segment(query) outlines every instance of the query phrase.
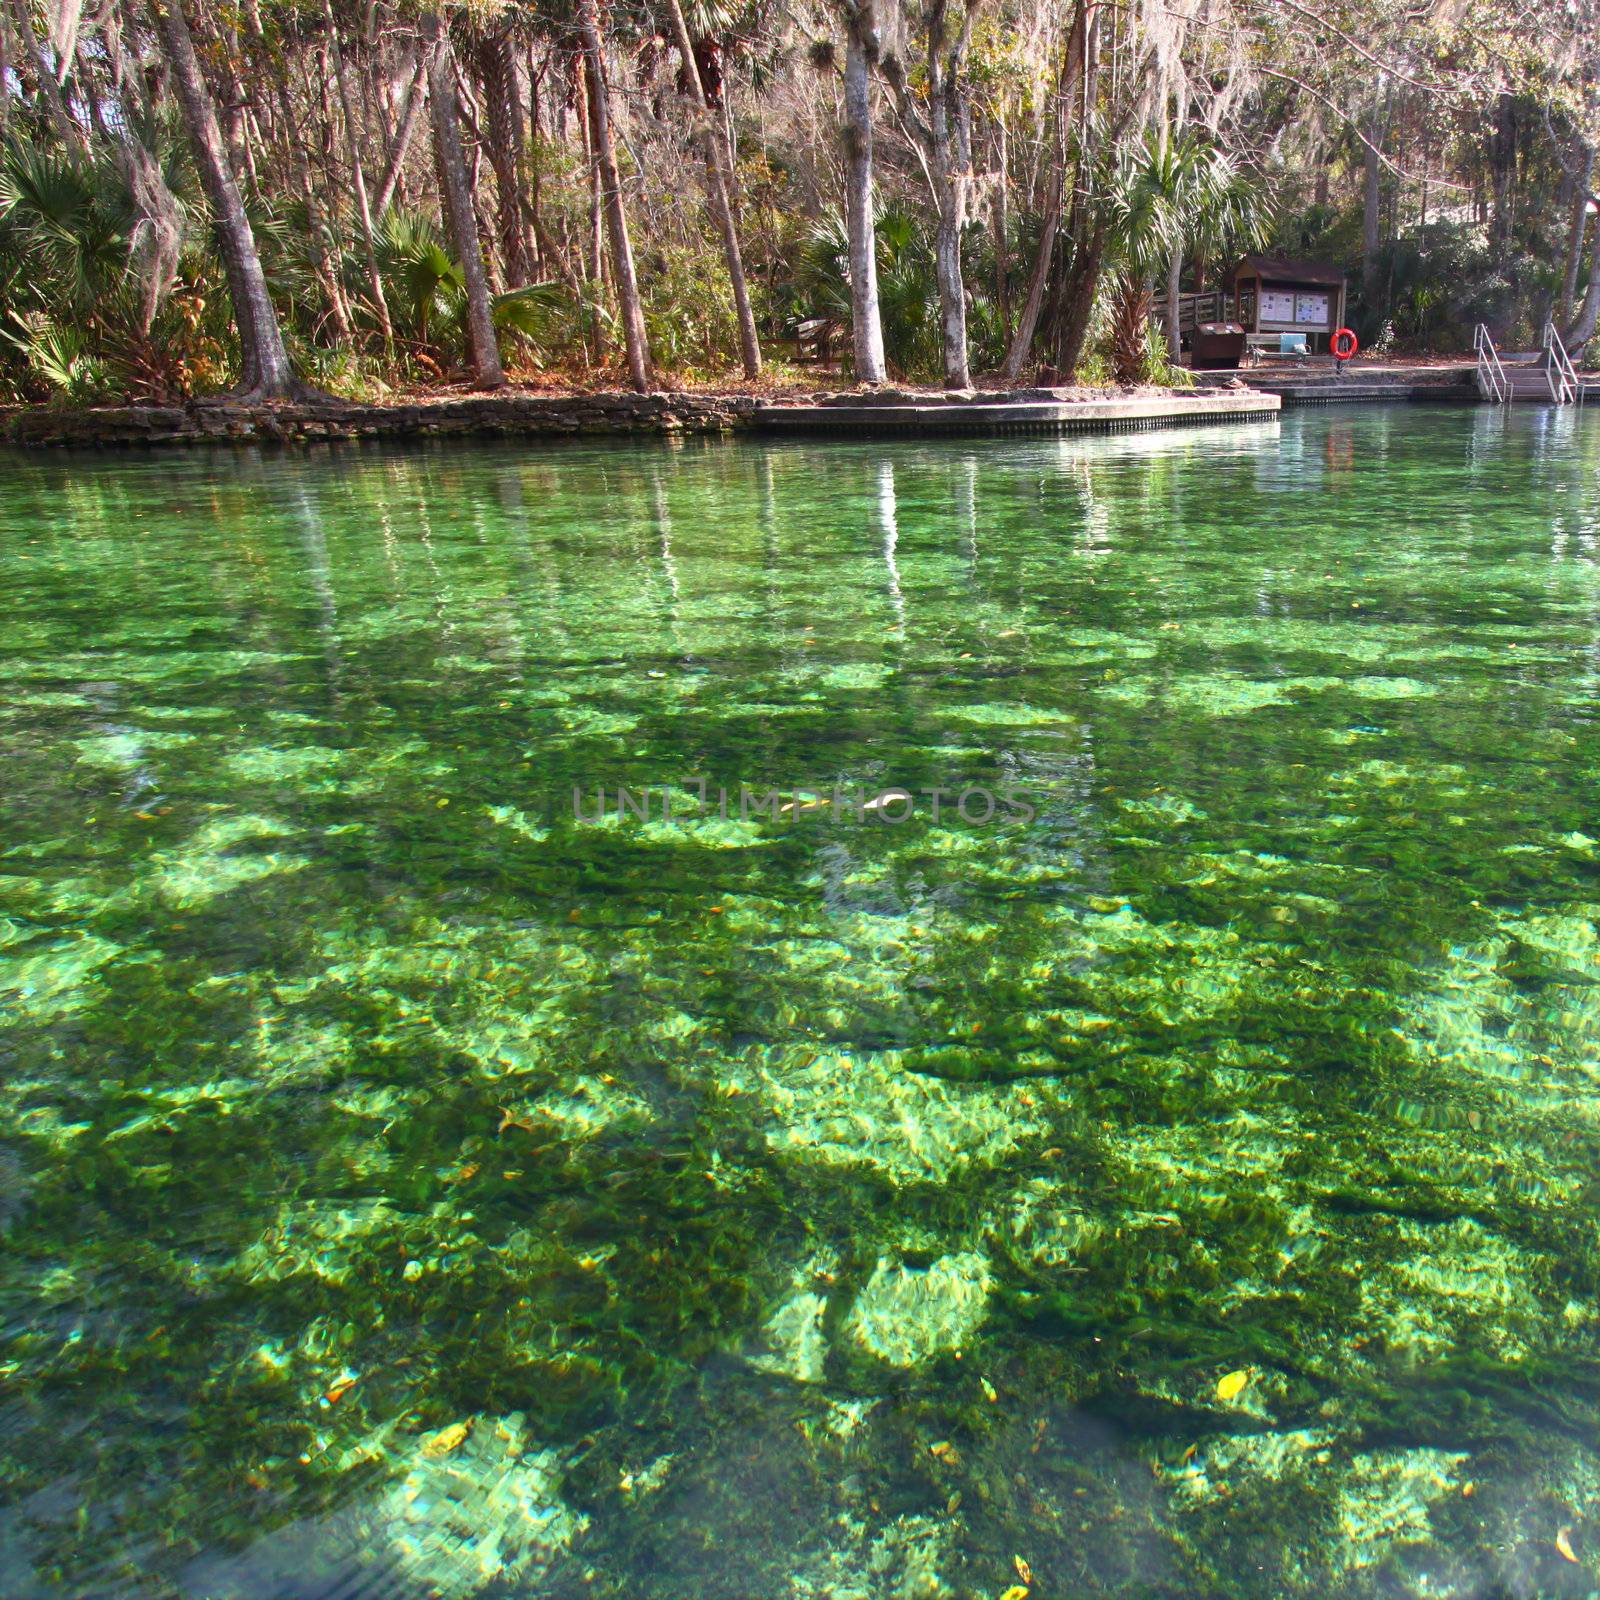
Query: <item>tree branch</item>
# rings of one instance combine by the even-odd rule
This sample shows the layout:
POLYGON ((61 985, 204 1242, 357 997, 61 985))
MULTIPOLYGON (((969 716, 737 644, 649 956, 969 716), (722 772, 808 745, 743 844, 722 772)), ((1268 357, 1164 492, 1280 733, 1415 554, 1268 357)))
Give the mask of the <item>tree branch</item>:
POLYGON ((1268 76, 1290 83, 1310 95, 1338 117, 1374 155, 1379 162, 1397 176, 1407 181, 1425 182, 1440 188, 1450 189, 1465 193, 1471 192, 1471 185, 1457 183, 1432 175, 1409 172, 1391 159, 1370 139, 1351 115, 1303 80, 1291 74, 1266 66, 1258 66, 1257 70, 1268 76))

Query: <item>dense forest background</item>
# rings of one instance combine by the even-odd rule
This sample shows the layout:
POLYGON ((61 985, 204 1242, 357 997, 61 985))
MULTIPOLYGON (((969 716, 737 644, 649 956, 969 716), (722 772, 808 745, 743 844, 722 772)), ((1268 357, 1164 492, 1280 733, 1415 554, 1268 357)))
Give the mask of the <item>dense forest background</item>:
POLYGON ((1180 289, 1205 288, 1246 247, 1334 259, 1351 271, 1350 321, 1369 349, 1459 352, 1478 323, 1531 345, 1551 317, 1581 351, 1600 315, 1600 245, 1594 220, 1600 121, 1600 23, 1593 0, 1333 0, 552 0, 420 7, 383 0, 0 0, 0 395, 15 402, 168 401, 222 391, 273 399, 315 390, 372 398, 447 383, 785 383, 820 352, 858 380, 1164 382, 1175 378, 1158 312, 1180 289))

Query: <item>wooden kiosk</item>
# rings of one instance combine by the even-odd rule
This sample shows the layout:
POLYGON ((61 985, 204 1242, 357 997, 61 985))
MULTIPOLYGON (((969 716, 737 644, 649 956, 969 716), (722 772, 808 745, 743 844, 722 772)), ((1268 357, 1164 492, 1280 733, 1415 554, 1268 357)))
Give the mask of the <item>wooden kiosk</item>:
POLYGON ((1261 255, 1246 255, 1230 273, 1233 319, 1244 327, 1250 348, 1272 351, 1279 348, 1284 334, 1306 334, 1308 352, 1327 351, 1332 334, 1344 325, 1346 293, 1344 272, 1332 263, 1261 255))

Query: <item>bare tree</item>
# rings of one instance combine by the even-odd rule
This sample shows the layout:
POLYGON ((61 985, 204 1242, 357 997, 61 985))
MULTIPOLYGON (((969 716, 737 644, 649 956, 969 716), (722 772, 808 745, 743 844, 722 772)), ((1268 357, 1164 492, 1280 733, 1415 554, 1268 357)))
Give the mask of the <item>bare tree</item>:
POLYGON ((373 220, 361 151, 360 130, 354 114, 337 23, 330 0, 324 0, 324 14, 328 29, 329 51, 341 108, 350 162, 352 186, 355 194, 369 289, 385 344, 392 347, 393 330, 378 260, 373 220))
POLYGON ((871 102, 871 73, 881 54, 873 0, 844 0, 846 55, 844 79, 846 175, 846 205, 855 375, 858 383, 881 384, 887 379, 877 280, 875 211, 873 184, 873 128, 871 102))
POLYGON ((590 129, 602 190, 605 217, 623 327, 630 380, 639 393, 651 388, 650 358, 611 131, 609 96, 605 78, 603 49, 596 0, 579 0, 577 19, 587 73, 590 129))
POLYGON ((928 0, 919 22, 925 45, 926 117, 919 108, 902 65, 892 56, 884 58, 884 73, 894 91, 901 119, 924 155, 938 211, 934 258, 940 299, 945 387, 949 389, 970 388, 965 293, 962 273, 961 234, 966 223, 973 182, 971 147, 971 106, 964 73, 978 0, 967 0, 961 7, 959 25, 951 32, 950 0, 928 0))
POLYGON ((702 146, 709 206, 721 239, 736 310, 745 377, 753 380, 759 376, 761 367, 759 340, 749 297, 738 235, 729 196, 729 180, 723 165, 722 137, 711 121, 705 89, 679 0, 665 0, 695 115, 697 141, 702 146))
POLYGON ((262 269, 253 232, 193 44, 180 0, 152 0, 152 7, 202 186, 213 209, 239 337, 241 358, 241 385, 233 398, 252 401, 303 398, 308 391, 294 374, 262 269))
POLYGON ((372 215, 380 219, 393 199, 416 128, 424 99, 425 57, 419 54, 409 82, 399 125, 396 130, 380 181, 372 200, 372 215))
POLYGON ((1094 7, 1089 0, 1073 0, 1073 19, 1068 34, 1054 100, 1055 136, 1051 150, 1048 184, 1039 243, 1023 307, 1006 356, 1003 373, 1008 383, 1017 381, 1031 353, 1045 299, 1062 220, 1065 178, 1068 168, 1067 125, 1076 112, 1075 95, 1087 90, 1089 54, 1094 7))
POLYGON ((460 135, 455 62, 448 35, 437 12, 425 17, 422 31, 429 51, 427 68, 430 110, 444 204, 453 246, 462 267, 467 303, 467 328, 474 380, 480 388, 498 388, 505 383, 494 326, 490 297, 470 185, 460 135))

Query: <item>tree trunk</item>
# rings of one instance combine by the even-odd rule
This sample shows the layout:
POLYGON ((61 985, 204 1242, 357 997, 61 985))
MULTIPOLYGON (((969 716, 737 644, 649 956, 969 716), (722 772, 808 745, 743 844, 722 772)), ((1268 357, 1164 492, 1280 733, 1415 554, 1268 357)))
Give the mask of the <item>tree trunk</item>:
POLYGON ((373 217, 380 220, 392 201, 420 115, 423 99, 423 81, 426 63, 419 54, 409 87, 401 117, 379 185, 371 203, 373 217))
POLYGON ((369 285, 385 346, 392 350, 393 330, 378 262, 372 214, 361 154, 361 131, 355 120, 342 51, 339 42, 337 25, 330 0, 324 0, 324 12, 329 31, 330 57, 343 117, 369 285))
POLYGON ((467 192, 472 202, 475 224, 491 297, 508 288, 495 231, 490 222, 481 176, 484 153, 490 142, 485 133, 486 120, 473 91, 471 80, 458 71, 455 80, 457 93, 456 106, 459 118, 470 138, 471 159, 467 167, 467 192))
POLYGON ((1008 141, 1006 125, 1003 118, 997 122, 997 166, 992 204, 993 208, 995 292, 1002 336, 1009 338, 1011 319, 1008 199, 1009 176, 1008 141))
POLYGON ((1063 55, 1056 91, 1056 131, 1040 240, 1024 304, 1005 359, 1003 374, 1007 382, 1017 382, 1030 355, 1045 302, 1062 217, 1067 159, 1065 133, 1071 109, 1070 100, 1081 83, 1085 85, 1092 62, 1089 0, 1075 0, 1073 20, 1063 55))
POLYGON ((1168 355, 1172 366, 1179 366, 1181 359, 1181 333, 1179 317, 1182 256, 1180 249, 1174 248, 1168 263, 1166 292, 1168 325, 1167 332, 1168 355))
POLYGON ((871 0, 847 0, 847 42, 844 92, 846 116, 846 203, 855 377, 860 384, 883 384, 887 379, 878 294, 873 186, 873 136, 870 96, 870 68, 878 59, 879 43, 871 0))
POLYGON ((1502 91, 1497 98, 1495 122, 1490 144, 1490 165, 1492 186, 1491 239, 1492 257, 1498 264, 1508 261, 1514 227, 1515 189, 1515 173, 1517 153, 1516 99, 1510 91, 1502 91))
POLYGON ((1057 328, 1056 363, 1063 382, 1073 382, 1082 354, 1104 263, 1106 235, 1105 223, 1098 220, 1075 250, 1063 289, 1061 312, 1057 328))
POLYGON ((970 388, 964 287, 961 263, 961 234, 966 221, 971 188, 970 107, 961 76, 973 18, 972 0, 963 2, 961 29, 953 45, 948 37, 949 0, 931 0, 921 16, 925 39, 927 117, 922 117, 899 62, 885 61, 885 74, 894 91, 902 123, 920 151, 937 201, 939 215, 935 239, 936 282, 939 290, 945 388, 952 390, 970 388))
POLYGON ((152 11, 166 51, 181 112, 192 145, 202 186, 214 213, 240 341, 241 382, 237 398, 253 400, 299 399, 307 392, 292 370, 237 181, 228 163, 223 138, 179 0, 154 0, 152 11))
POLYGON ((961 50, 957 50, 947 64, 946 74, 930 107, 934 171, 940 194, 940 214, 935 243, 943 339, 944 384, 947 391, 971 388, 961 245, 962 233, 967 217, 971 183, 970 112, 960 78, 961 50))
POLYGON ((280 143, 287 171, 298 187, 306 209, 316 276, 323 289, 339 340, 350 342, 352 329, 332 243, 337 225, 325 215, 316 191, 307 154, 308 145, 299 128, 287 81, 287 65, 281 71, 264 34, 258 6, 251 2, 244 7, 247 34, 256 59, 251 63, 256 80, 270 80, 278 107, 280 143))
POLYGON ((1588 218, 1595 160, 1594 148, 1585 142, 1581 149, 1582 157, 1579 174, 1574 180, 1575 187, 1566 253, 1565 269, 1556 316, 1557 323, 1563 325, 1571 321, 1581 265, 1588 218))
POLYGON ((519 288, 532 280, 532 263, 520 153, 524 135, 515 59, 508 22, 502 22, 477 46, 476 61, 484 99, 486 146, 495 177, 499 242, 508 285, 519 288))
POLYGON ((1372 129, 1363 143, 1363 191, 1362 282, 1363 298, 1369 312, 1377 310, 1379 254, 1381 237, 1381 167, 1376 146, 1381 140, 1381 132, 1375 117, 1372 129))
POLYGON ((452 243, 462 266, 467 302, 467 324, 474 381, 480 388, 495 388, 505 384, 493 323, 489 292, 460 134, 454 58, 447 35, 436 12, 424 20, 424 37, 430 47, 427 68, 430 110, 443 195, 452 243))
POLYGON ((10 31, 4 8, 0 5, 0 137, 8 132, 12 95, 10 86, 15 69, 13 63, 14 50, 10 38, 10 31))
POLYGON ((524 151, 528 207, 528 224, 532 236, 533 268, 536 277, 541 277, 548 267, 549 244, 541 213, 541 170, 542 156, 540 145, 542 140, 540 83, 542 74, 536 64, 534 50, 530 44, 526 61, 529 91, 528 119, 530 137, 524 151))
POLYGON ((742 198, 736 155, 737 148, 730 93, 720 93, 720 105, 723 146, 726 156, 730 208, 737 226, 742 222, 741 210, 742 198))
POLYGON ((621 181, 612 143, 607 85, 604 76, 603 51, 596 0, 578 0, 578 30, 586 59, 591 133, 603 191, 605 215, 624 335, 630 380, 637 391, 647 393, 651 386, 650 358, 621 189, 621 181))
POLYGON ((666 0, 669 16, 695 112, 696 138, 703 150, 709 206, 722 243, 738 321, 742 361, 746 378, 752 380, 760 376, 761 358, 756 325, 749 298, 740 245, 730 203, 727 177, 724 171, 720 135, 711 122, 704 86, 679 0, 666 0))
POLYGON ((222 78, 212 102, 220 111, 220 125, 230 164, 235 173, 242 173, 252 189, 259 192, 244 120, 246 97, 235 66, 235 42, 231 36, 219 36, 215 31, 207 39, 205 25, 208 19, 202 10, 196 14, 202 26, 202 44, 210 47, 208 53, 213 63, 213 81, 220 72, 222 78))
POLYGON ((953 199, 942 206, 935 242, 936 272, 941 305, 941 324, 943 344, 944 387, 948 390, 963 390, 971 387, 966 327, 964 288, 962 274, 960 240, 963 207, 953 199))
POLYGON ((1586 292, 1576 320, 1564 333, 1563 338, 1570 355, 1576 358, 1594 337, 1600 320, 1600 236, 1597 236, 1596 244, 1591 252, 1590 269, 1586 292))
POLYGON ((1064 165, 1058 161, 1052 165, 1040 239, 1024 305, 1004 363, 1003 374, 1007 382, 1017 382, 1030 355, 1044 301, 1061 221, 1064 165))
POLYGON ((588 178, 588 207, 587 232, 579 247, 580 265, 593 283, 603 286, 606 280, 604 264, 604 219, 600 170, 591 133, 585 68, 580 61, 578 70, 584 74, 585 82, 579 85, 575 120, 588 178))
POLYGON ((1139 384, 1144 379, 1148 324, 1152 309, 1152 295, 1145 279, 1125 267, 1113 293, 1112 320, 1112 356, 1113 374, 1118 384, 1127 387, 1139 384))

